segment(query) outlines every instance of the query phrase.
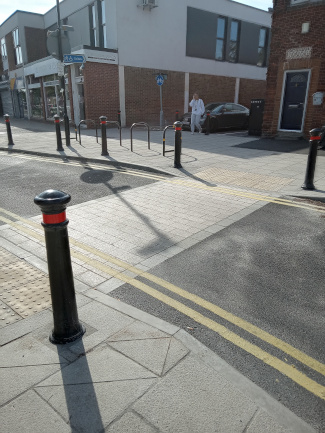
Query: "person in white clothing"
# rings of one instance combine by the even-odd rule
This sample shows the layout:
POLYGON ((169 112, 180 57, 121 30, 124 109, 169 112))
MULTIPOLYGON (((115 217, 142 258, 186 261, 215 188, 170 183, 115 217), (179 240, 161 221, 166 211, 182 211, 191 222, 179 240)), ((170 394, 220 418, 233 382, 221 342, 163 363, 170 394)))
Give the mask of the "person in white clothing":
POLYGON ((196 126, 199 131, 200 134, 202 130, 202 129, 199 122, 202 115, 204 114, 205 110, 204 104, 201 98, 200 100, 199 97, 198 93, 194 93, 192 101, 188 104, 192 107, 191 122, 191 133, 194 134, 195 128, 196 126))

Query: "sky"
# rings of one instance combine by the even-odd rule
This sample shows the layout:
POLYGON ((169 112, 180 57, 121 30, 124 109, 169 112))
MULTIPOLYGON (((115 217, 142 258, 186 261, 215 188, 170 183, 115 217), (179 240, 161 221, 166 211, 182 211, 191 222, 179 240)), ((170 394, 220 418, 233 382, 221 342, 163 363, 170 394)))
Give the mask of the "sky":
MULTIPOLYGON (((0 0, 0 24, 4 22, 9 16, 17 10, 22 10, 30 12, 34 12, 43 14, 56 5, 56 0, 32 0, 28 1, 24 0, 0 0)), ((259 8, 267 11, 269 7, 272 7, 272 0, 237 0, 238 2, 259 8)))

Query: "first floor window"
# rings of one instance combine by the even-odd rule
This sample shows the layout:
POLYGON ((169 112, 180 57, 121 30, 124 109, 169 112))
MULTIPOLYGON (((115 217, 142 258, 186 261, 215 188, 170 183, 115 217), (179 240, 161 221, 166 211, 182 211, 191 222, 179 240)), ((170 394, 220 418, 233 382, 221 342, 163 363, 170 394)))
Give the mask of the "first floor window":
POLYGON ((225 56, 225 41, 226 23, 226 19, 222 17, 219 17, 217 21, 217 28, 216 49, 216 60, 224 60, 225 56))
POLYGON ((22 52, 19 40, 19 35, 18 28, 13 31, 13 37, 15 53, 15 59, 16 65, 22 64, 23 63, 22 56, 22 52))
POLYGON ((229 61, 233 62, 237 62, 238 58, 238 50, 239 26, 239 22, 232 19, 230 29, 229 51, 229 61))
POLYGON ((267 30, 266 28, 262 28, 260 29, 259 38, 258 55, 258 59, 257 64, 259 66, 265 66, 266 62, 266 50, 267 34, 267 30))

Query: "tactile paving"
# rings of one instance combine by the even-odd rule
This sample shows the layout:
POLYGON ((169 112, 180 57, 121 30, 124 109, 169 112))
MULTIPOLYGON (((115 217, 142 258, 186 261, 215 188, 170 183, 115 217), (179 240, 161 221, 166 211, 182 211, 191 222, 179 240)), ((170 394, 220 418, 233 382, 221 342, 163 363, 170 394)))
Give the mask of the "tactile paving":
POLYGON ((17 321, 22 319, 22 318, 4 303, 0 300, 0 328, 1 328, 17 321))
POLYGON ((24 318, 47 308, 51 307, 51 298, 48 277, 44 276, 32 282, 21 284, 20 287, 13 288, 0 294, 0 300, 7 305, 19 315, 24 318))
POLYGON ((210 182, 226 184, 247 188, 253 188, 259 190, 264 190, 277 191, 282 187, 291 183, 294 179, 290 178, 286 178, 261 174, 250 172, 235 171, 214 167, 195 174, 195 176, 199 178, 210 182))
MULTIPOLYGON (((15 261, 19 260, 16 256, 8 252, 1 248, 0 249, 0 261, 1 267, 6 266, 11 263, 15 262, 15 261)), ((2 269, 1 272, 2 274, 2 269)))
POLYGON ((0 277, 0 294, 13 288, 20 287, 21 285, 38 279, 40 273, 42 272, 25 262, 20 259, 17 259, 18 261, 2 266, 0 277))

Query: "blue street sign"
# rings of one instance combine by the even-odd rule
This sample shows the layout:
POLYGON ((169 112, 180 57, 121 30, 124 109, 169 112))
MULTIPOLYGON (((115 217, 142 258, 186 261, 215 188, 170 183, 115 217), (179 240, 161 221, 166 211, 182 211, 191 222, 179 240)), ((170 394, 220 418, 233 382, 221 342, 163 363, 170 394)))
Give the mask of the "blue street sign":
POLYGON ((161 75, 157 75, 156 78, 157 83, 160 87, 161 86, 164 84, 164 77, 161 75))
POLYGON ((63 58, 63 62, 66 63, 85 63, 86 61, 86 59, 84 55, 80 55, 64 54, 63 58))

